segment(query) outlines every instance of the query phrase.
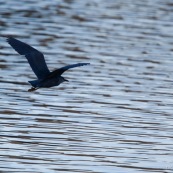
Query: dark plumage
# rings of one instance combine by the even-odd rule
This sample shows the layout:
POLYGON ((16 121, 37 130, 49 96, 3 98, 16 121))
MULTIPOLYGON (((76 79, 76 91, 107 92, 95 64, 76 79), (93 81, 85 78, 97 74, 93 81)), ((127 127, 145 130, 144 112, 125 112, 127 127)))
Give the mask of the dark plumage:
POLYGON ((17 52, 21 55, 25 55, 25 56, 29 63, 33 71, 37 77, 39 79, 32 81, 28 81, 32 86, 32 88, 27 91, 33 91, 39 88, 47 88, 55 86, 57 86, 63 82, 69 80, 67 80, 61 76, 65 71, 71 68, 73 68, 86 65, 90 64, 88 63, 81 63, 69 65, 58 69, 54 71, 50 72, 46 64, 43 54, 34 48, 29 45, 14 38, 11 37, 7 38, 7 41, 15 50, 17 52))

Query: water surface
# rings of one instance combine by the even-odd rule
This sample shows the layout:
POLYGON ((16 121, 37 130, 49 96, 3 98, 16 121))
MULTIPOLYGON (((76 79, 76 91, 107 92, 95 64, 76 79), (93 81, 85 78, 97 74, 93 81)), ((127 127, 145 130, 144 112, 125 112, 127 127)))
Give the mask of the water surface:
POLYGON ((120 0, 91 0, 85 1, 75 0, 48 1, 44 0, 37 2, 32 0, 16 1, 1 1, 0 10, 0 73, 0 117, 1 121, 0 126, 0 172, 25 173, 78 173, 147 173, 171 173, 173 169, 173 138, 173 102, 172 98, 173 94, 172 86, 173 62, 173 22, 173 3, 168 0, 147 0, 143 1, 131 0, 124 1, 120 0), (26 91, 30 88, 28 81, 36 78, 24 57, 19 56, 5 41, 6 36, 12 36, 28 43, 44 53, 48 65, 51 70, 70 64, 82 62, 90 63, 92 65, 73 69, 63 74, 70 82, 50 89, 41 89, 31 93, 26 91))

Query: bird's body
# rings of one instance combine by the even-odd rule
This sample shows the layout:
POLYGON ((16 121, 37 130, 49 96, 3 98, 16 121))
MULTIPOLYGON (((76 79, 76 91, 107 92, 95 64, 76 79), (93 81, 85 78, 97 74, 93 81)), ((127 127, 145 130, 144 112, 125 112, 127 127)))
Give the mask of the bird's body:
POLYGON ((50 72, 46 64, 43 54, 34 48, 29 45, 14 38, 10 37, 8 39, 7 37, 7 42, 21 55, 25 55, 25 56, 33 71, 37 77, 38 78, 37 80, 29 81, 28 81, 32 86, 32 88, 27 91, 33 91, 39 88, 47 88, 55 86, 57 86, 63 82, 68 80, 61 76, 65 71, 71 68, 73 68, 86 65, 90 64, 88 63, 81 63, 69 65, 58 69, 54 71, 50 72))
POLYGON ((57 86, 63 82, 68 80, 65 79, 61 76, 56 75, 58 76, 53 76, 50 78, 40 79, 32 81, 27 81, 35 88, 47 88, 55 86, 57 86))

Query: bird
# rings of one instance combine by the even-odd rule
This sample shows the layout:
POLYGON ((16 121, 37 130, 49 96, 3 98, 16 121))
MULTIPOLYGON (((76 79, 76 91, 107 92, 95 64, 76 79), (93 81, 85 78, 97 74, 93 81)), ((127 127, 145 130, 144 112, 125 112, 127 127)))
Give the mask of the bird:
POLYGON ((26 58, 30 66, 35 74, 37 78, 36 80, 28 81, 31 85, 32 87, 29 89, 27 90, 30 92, 34 91, 40 88, 48 88, 52 87, 57 86, 64 82, 68 82, 69 81, 62 76, 61 76, 64 72, 72 68, 78 67, 81 66, 88 65, 91 63, 79 63, 65 66, 50 72, 50 71, 47 66, 43 53, 42 53, 28 44, 25 43, 19 40, 12 37, 7 37, 7 40, 6 40, 11 47, 17 52, 21 55, 24 55, 26 58))

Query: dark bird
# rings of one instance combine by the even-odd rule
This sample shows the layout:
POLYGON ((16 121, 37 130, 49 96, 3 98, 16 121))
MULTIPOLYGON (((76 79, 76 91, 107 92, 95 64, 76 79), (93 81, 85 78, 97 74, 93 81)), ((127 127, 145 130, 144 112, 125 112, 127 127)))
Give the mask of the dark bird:
POLYGON ((45 61, 44 56, 43 54, 34 48, 29 45, 14 38, 11 37, 7 38, 7 42, 12 46, 12 48, 21 55, 24 55, 28 61, 33 71, 37 77, 37 79, 32 81, 28 81, 32 86, 32 88, 27 91, 34 91, 40 88, 47 88, 60 85, 62 82, 69 81, 64 78, 64 77, 60 76, 67 70, 73 68, 90 64, 91 63, 81 63, 69 65, 63 67, 50 72, 45 61))

